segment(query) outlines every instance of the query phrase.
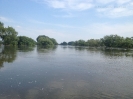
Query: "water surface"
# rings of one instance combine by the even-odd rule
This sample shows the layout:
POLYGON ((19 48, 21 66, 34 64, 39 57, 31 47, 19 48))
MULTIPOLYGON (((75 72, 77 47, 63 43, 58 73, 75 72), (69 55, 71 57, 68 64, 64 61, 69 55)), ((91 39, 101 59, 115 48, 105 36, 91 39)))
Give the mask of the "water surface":
POLYGON ((104 50, 92 48, 88 48, 68 46, 57 46, 53 48, 45 49, 37 47, 33 48, 22 47, 18 48, 6 47, 1 46, 0 49, 0 99, 133 99, 133 51, 104 50))

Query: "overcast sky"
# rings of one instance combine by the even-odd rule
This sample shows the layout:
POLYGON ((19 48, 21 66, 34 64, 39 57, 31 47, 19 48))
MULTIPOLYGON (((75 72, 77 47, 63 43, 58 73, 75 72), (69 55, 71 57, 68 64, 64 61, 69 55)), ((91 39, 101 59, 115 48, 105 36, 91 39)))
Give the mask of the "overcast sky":
POLYGON ((115 34, 126 37, 132 37, 133 35, 133 0, 0 0, 0 21, 4 23, 5 27, 10 26, 11 26, 16 29, 20 36, 21 35, 27 36, 36 39, 38 35, 45 35, 56 39, 58 43, 60 43, 64 41, 73 41, 81 39, 86 40, 93 38, 95 39, 100 38, 101 38, 106 35, 115 34))

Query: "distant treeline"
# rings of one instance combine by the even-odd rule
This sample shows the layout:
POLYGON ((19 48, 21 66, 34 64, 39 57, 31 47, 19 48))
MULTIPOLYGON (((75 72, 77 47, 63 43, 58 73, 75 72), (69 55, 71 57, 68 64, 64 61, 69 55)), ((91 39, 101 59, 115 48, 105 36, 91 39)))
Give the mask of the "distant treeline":
POLYGON ((64 42, 60 44, 62 45, 68 45, 79 46, 83 46, 98 47, 106 47, 121 48, 133 48, 133 37, 126 37, 126 38, 116 35, 109 35, 105 36, 103 38, 99 39, 90 39, 86 41, 85 40, 71 41, 67 43, 68 42, 64 42))
MULTIPOLYGON (((34 39, 24 36, 16 36, 18 35, 18 31, 17 33, 16 30, 12 27, 4 27, 4 25, 1 21, 0 24, 0 44, 16 46, 16 45, 19 46, 19 45, 22 46, 22 45, 27 46, 35 46, 36 44, 41 46, 44 47, 49 47, 55 45, 57 45, 58 44, 56 40, 53 38, 48 37, 48 36, 43 35, 39 35, 36 40, 37 40, 37 43, 34 39)), ((84 40, 80 40, 68 42, 69 43, 65 42, 61 43, 61 45, 65 45, 82 46, 99 47, 108 47, 125 48, 133 48, 133 37, 126 37, 126 38, 116 35, 107 35, 100 39, 91 39, 86 41, 84 40)))
POLYGON ((35 46, 36 44, 46 47, 48 47, 58 44, 54 38, 50 38, 44 35, 41 35, 37 37, 37 43, 34 39, 24 36, 16 36, 18 35, 18 31, 17 33, 16 31, 13 27, 9 27, 8 25, 8 27, 4 27, 4 25, 1 21, 0 23, 0 40, 1 38, 0 43, 1 44, 15 46, 24 46, 22 45, 27 46, 35 46))

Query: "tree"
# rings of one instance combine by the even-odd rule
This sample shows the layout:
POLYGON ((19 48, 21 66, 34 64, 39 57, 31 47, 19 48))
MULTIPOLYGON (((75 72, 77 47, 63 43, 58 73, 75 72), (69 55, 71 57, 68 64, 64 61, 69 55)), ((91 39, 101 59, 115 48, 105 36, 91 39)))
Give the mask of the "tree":
POLYGON ((36 44, 36 42, 31 38, 24 36, 18 36, 19 41, 18 39, 18 45, 33 46, 37 45, 36 44))
POLYGON ((122 47, 127 48, 132 48, 133 46, 133 42, 132 38, 126 37, 122 43, 122 47))
POLYGON ((60 44, 62 45, 67 45, 67 41, 66 43, 65 41, 60 44))
POLYGON ((1 22, 0 23, 0 37, 3 41, 3 36, 5 32, 4 24, 1 22))
POLYGON ((69 43, 68 41, 68 45, 74 45, 74 41, 70 41, 69 43))
POLYGON ((43 37, 44 38, 50 38, 47 36, 43 35, 39 35, 36 40, 37 40, 38 43, 39 39, 39 38, 43 37))
POLYGON ((83 40, 77 40, 79 41, 75 41, 74 45, 77 46, 86 46, 86 42, 83 40))
POLYGON ((124 38, 117 35, 106 35, 108 36, 104 36, 103 40, 102 38, 102 43, 107 47, 121 47, 122 45, 123 40, 124 42, 124 38))
POLYGON ((99 39, 91 39, 86 42, 88 46, 92 47, 96 47, 101 46, 101 43, 99 39))
POLYGON ((37 40, 37 44, 45 47, 49 47, 55 45, 57 45, 58 44, 56 40, 54 38, 50 38, 47 36, 43 35, 39 35, 36 40, 37 40))
POLYGON ((17 37, 18 34, 14 28, 8 26, 7 28, 3 26, 5 25, 4 24, 0 22, 0 37, 2 40, 4 45, 17 45, 18 38, 17 37))
POLYGON ((18 34, 15 30, 14 28, 10 27, 6 28, 5 27, 5 32, 3 36, 2 35, 3 42, 4 40, 4 45, 14 45, 12 46, 17 45, 18 41, 17 34, 18 34))
POLYGON ((41 35, 37 37, 37 44, 43 46, 43 47, 50 47, 53 46, 56 43, 56 40, 54 41, 54 39, 51 40, 52 39, 44 35, 41 35), (53 42, 54 41, 54 43, 53 42), (52 41, 53 40, 53 41, 52 41))
POLYGON ((53 38, 50 38, 50 39, 53 43, 54 45, 58 45, 57 41, 53 38))

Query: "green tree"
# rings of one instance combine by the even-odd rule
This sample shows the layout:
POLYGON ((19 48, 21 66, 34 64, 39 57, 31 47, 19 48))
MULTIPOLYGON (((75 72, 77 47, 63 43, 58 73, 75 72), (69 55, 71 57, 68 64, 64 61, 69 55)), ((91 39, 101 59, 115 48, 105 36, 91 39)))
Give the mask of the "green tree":
POLYGON ((37 45, 36 44, 36 42, 31 38, 24 36, 18 36, 19 41, 18 39, 18 45, 33 46, 37 45))
POLYGON ((1 22, 0 23, 0 37, 2 40, 4 45, 17 45, 18 38, 17 37, 18 34, 14 28, 8 26, 7 28, 3 26, 5 25, 1 22))
POLYGON ((37 39, 37 44, 44 47, 50 47, 54 45, 54 44, 50 38, 44 35, 40 35, 42 36, 38 36, 37 39))
POLYGON ((75 42, 74 41, 70 41, 69 43, 68 41, 68 45, 74 45, 75 42))
POLYGON ((124 38, 117 35, 106 35, 108 36, 104 36, 103 40, 102 38, 102 43, 107 47, 121 47, 122 45, 123 40, 124 42, 124 38))
POLYGON ((133 46, 133 42, 132 38, 126 37, 122 43, 122 47, 125 48, 132 48, 133 46))
POLYGON ((50 38, 50 39, 53 43, 54 45, 58 45, 57 41, 53 38, 50 38))
POLYGON ((61 45, 67 45, 67 41, 66 43, 65 41, 60 44, 61 45))
POLYGON ((74 45, 77 46, 86 46, 86 42, 83 40, 77 40, 79 41, 75 41, 74 45))
POLYGON ((4 25, 1 21, 0 23, 0 37, 2 40, 3 42, 3 38, 5 31, 4 25))
POLYGON ((40 37, 41 39, 42 37, 45 38, 50 38, 47 36, 43 35, 39 35, 36 40, 37 40, 38 43, 40 37))
POLYGON ((101 46, 101 43, 99 39, 91 39, 86 42, 88 46, 92 47, 96 47, 101 46))
POLYGON ((39 35, 36 40, 37 40, 37 44, 45 47, 49 47, 55 45, 57 45, 58 44, 56 40, 54 38, 50 38, 47 36, 43 35, 39 35))

